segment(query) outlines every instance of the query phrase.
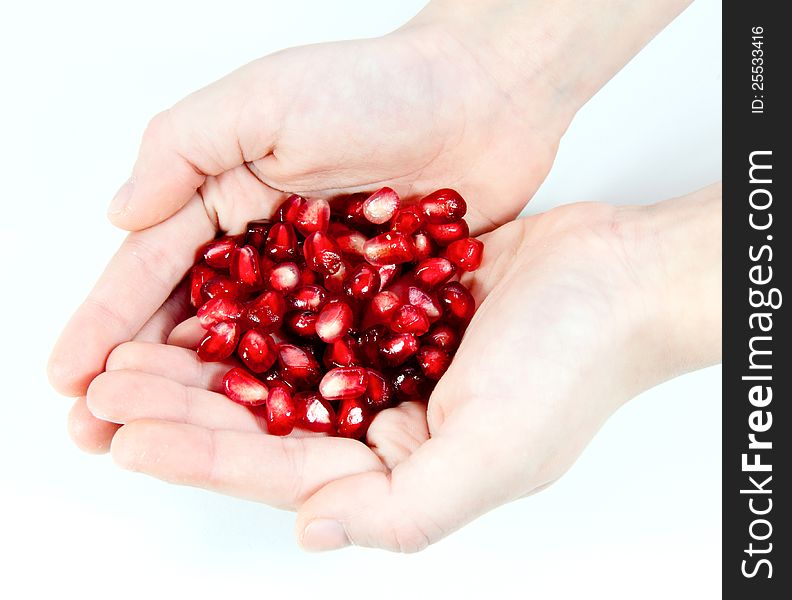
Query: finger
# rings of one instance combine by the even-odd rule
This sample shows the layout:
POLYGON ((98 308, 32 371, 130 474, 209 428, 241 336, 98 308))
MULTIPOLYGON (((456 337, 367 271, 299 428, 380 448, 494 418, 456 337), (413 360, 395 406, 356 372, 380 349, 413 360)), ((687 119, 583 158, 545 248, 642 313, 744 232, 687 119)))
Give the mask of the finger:
POLYGON ((183 281, 165 302, 140 329, 135 336, 135 340, 142 342, 150 342, 164 344, 174 327, 188 316, 189 297, 187 281, 183 281))
POLYGON ((119 428, 118 424, 109 422, 96 418, 88 409, 85 396, 76 400, 67 418, 67 430, 74 443, 83 451, 94 454, 102 454, 109 451, 113 436, 119 428))
POLYGON ((191 198, 209 175, 215 176, 268 154, 272 150, 275 133, 280 124, 283 96, 272 92, 272 83, 266 71, 271 60, 264 59, 247 65, 214 83, 188 96, 169 109, 155 116, 145 130, 131 179, 119 190, 110 206, 109 217, 115 225, 127 229, 138 230, 160 222, 176 212, 191 198))
POLYGON ((201 244, 212 237, 215 229, 207 217, 200 199, 196 196, 176 217, 145 231, 130 234, 122 245, 85 301, 72 317, 60 337, 50 358, 48 372, 52 386, 65 395, 77 396, 84 394, 90 381, 103 370, 106 358, 112 348, 121 342, 130 340, 165 301, 194 261, 195 253, 201 244))
POLYGON ((426 402, 410 401, 402 403, 395 407, 384 410, 377 414, 369 427, 366 437, 367 444, 389 470, 395 468, 399 463, 403 462, 424 443, 429 439, 429 433, 426 412, 426 402))
POLYGON ((456 412, 444 422, 441 430, 392 470, 389 478, 383 471, 357 474, 330 483, 305 502, 299 509, 296 530, 299 541, 307 550, 327 550, 339 548, 351 543, 403 552, 415 552, 440 539, 491 508, 515 498, 512 489, 521 478, 504 466, 501 453, 510 451, 493 431, 487 431, 487 419, 479 417, 480 424, 473 428, 453 419, 460 413, 456 412))
POLYGON ((197 317, 191 317, 175 326, 167 338, 167 344, 188 349, 195 349, 202 338, 206 335, 206 330, 201 326, 197 317))
POLYGON ((172 483, 195 486, 222 493, 265 503, 280 508, 293 509, 322 486, 333 480, 368 471, 384 471, 384 466, 365 445, 353 440, 327 437, 292 438, 233 431, 213 430, 195 426, 151 420, 133 421, 121 428, 114 438, 111 449, 114 460, 123 468, 148 474, 172 483))
POLYGON ((121 344, 112 351, 107 360, 106 371, 132 370, 169 378, 179 384, 218 392, 222 391, 222 380, 228 370, 239 364, 234 361, 208 362, 200 360, 194 350, 174 346, 155 343, 133 341, 121 344))

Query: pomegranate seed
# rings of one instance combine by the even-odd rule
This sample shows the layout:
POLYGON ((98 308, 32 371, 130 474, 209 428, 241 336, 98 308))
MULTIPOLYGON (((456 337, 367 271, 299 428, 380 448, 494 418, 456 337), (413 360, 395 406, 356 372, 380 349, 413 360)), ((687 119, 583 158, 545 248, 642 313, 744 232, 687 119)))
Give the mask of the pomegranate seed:
POLYGON ((473 271, 479 268, 482 262, 483 250, 483 243, 474 238, 465 238, 454 242, 449 245, 446 251, 447 258, 461 269, 467 271, 473 271))
POLYGON ((361 439, 365 436, 372 419, 371 413, 355 399, 351 399, 343 401, 339 410, 338 415, 337 431, 339 436, 356 439, 361 439))
POLYGON ((371 367, 379 367, 381 362, 379 349, 381 341, 386 337, 387 333, 385 326, 381 324, 377 324, 366 329, 356 337, 356 341, 358 349, 365 364, 371 367))
POLYGON ((353 194, 339 201, 337 207, 343 220, 348 224, 359 226, 365 226, 370 224, 366 218, 363 211, 363 207, 366 196, 365 194, 353 194))
POLYGON ((440 301, 444 307, 447 315, 450 317, 460 321, 466 322, 471 319, 475 311, 475 300, 465 286, 458 282, 449 282, 440 288, 438 294, 440 301))
POLYGON ((403 367, 393 377, 392 384, 398 399, 402 401, 421 400, 427 399, 431 390, 430 384, 421 371, 413 367, 403 367))
POLYGON ((201 288, 201 294, 205 301, 215 298, 220 297, 232 299, 238 299, 242 293, 242 289, 239 283, 227 276, 223 275, 217 275, 203 284, 201 288))
POLYGON ((419 344, 417 338, 413 335, 409 333, 396 333, 386 337, 379 342, 379 353, 385 363, 391 366, 397 366, 402 364, 418 351, 419 344))
POLYGON ((349 269, 346 262, 342 260, 341 264, 336 272, 330 275, 325 275, 323 282, 326 289, 330 292, 336 294, 341 294, 344 290, 344 285, 347 275, 349 269))
POLYGON ((216 323, 224 321, 235 321, 241 318, 244 313, 245 309, 242 304, 234 300, 222 296, 210 299, 198 309, 197 315, 199 322, 204 329, 207 329, 216 323))
POLYGON ((367 239, 365 235, 342 224, 334 222, 330 224, 328 231, 329 235, 334 238, 343 254, 362 257, 363 253, 363 247, 367 239))
POLYGON ((389 285, 401 272, 401 266, 394 264, 386 264, 378 267, 378 273, 380 277, 380 291, 389 285))
POLYGON ((433 325, 426 336, 427 342, 447 352, 453 352, 459 346, 459 335, 456 329, 446 323, 439 322, 433 325))
POLYGON ((417 357, 418 364, 426 377, 431 380, 439 380, 448 368, 451 362, 451 358, 448 353, 436 347, 429 345, 424 345, 418 350, 417 357))
POLYGON ((271 220, 265 219, 248 222, 247 229, 244 239, 244 244, 253 246, 259 253, 263 248, 266 241, 267 235, 272 224, 271 220))
POLYGON ((334 303, 328 304, 323 307, 316 323, 316 332, 320 339, 327 343, 334 342, 346 335, 353 322, 353 312, 349 305, 344 302, 340 301, 334 303))
POLYGON ((327 201, 323 199, 308 201, 300 212, 294 224, 296 228, 302 235, 306 237, 315 232, 326 232, 328 228, 330 216, 330 207, 327 201))
POLYGON ((367 300, 371 299, 380 290, 380 277, 378 271, 370 265, 363 263, 354 268, 344 283, 344 292, 349 296, 358 301, 367 300))
POLYGON ((304 263, 300 270, 300 286, 311 285, 316 285, 319 281, 319 275, 313 271, 305 267, 304 263))
POLYGON ((336 425, 336 417, 335 412, 329 402, 321 397, 317 392, 298 392, 293 397, 295 409, 296 425, 310 431, 322 433, 331 433, 335 431, 336 425))
POLYGON ((419 207, 415 206, 409 206, 401 209, 395 214, 391 223, 391 230, 408 235, 410 235, 417 231, 424 223, 424 216, 419 207))
POLYGON ((250 329, 241 336, 237 350, 237 354, 245 365, 252 371, 256 373, 261 373, 266 371, 272 367, 277 358, 277 347, 272 337, 267 334, 255 329, 250 329))
POLYGON ((198 356, 203 360, 207 362, 214 362, 221 361, 229 357, 235 350, 239 336, 240 329, 238 324, 234 322, 219 322, 211 326, 204 337, 200 342, 197 349, 198 356))
POLYGON ((228 371, 223 378, 223 389, 226 396, 235 402, 250 407, 259 406, 265 403, 267 399, 269 391, 266 385, 254 376, 243 369, 236 367, 228 371))
POLYGON ((296 334, 302 337, 312 337, 316 336, 316 324, 318 316, 317 313, 310 311, 304 311, 302 312, 292 312, 286 315, 286 323, 291 330, 296 334))
POLYGON ((296 194, 292 194, 285 200, 281 204, 276 211, 275 218, 282 223, 295 224, 302 210, 307 203, 304 198, 296 194))
POLYGON ((296 413, 294 403, 290 393, 286 387, 272 387, 269 391, 266 401, 266 408, 265 419, 267 424, 268 432, 273 435, 284 436, 292 432, 296 421, 296 413))
POLYGON ((415 286, 408 286, 407 299, 410 304, 421 309, 428 319, 429 323, 433 323, 439 319, 442 315, 442 308, 439 302, 431 295, 420 288, 415 286))
POLYGON ((280 344, 278 351, 278 360, 281 373, 284 379, 296 382, 303 382, 309 384, 315 383, 319 380, 320 368, 313 355, 304 349, 290 344, 280 344))
POLYGON ((430 325, 425 313, 419 308, 410 304, 404 304, 395 309, 390 322, 391 328, 398 333, 411 333, 417 336, 427 333, 430 325))
POLYGON ((294 262, 285 262, 277 265, 272 268, 269 274, 269 284, 273 289, 284 292, 288 292, 297 288, 301 282, 301 273, 299 268, 294 262))
POLYGON ((448 259, 439 257, 425 258, 417 264, 414 272, 417 280, 430 290, 446 282, 452 278, 456 272, 456 268, 448 259))
POLYGON ((304 254, 307 265, 312 269, 324 275, 331 275, 337 272, 341 268, 342 262, 341 252, 337 244, 326 234, 322 232, 314 232, 306 238, 303 247, 304 254))
POLYGON ((230 270, 231 276, 241 283, 252 288, 260 288, 262 284, 261 272, 258 253, 256 249, 252 246, 244 246, 235 249, 231 256, 230 270))
POLYGON ((263 254, 270 259, 279 262, 293 260, 297 254, 297 238, 293 226, 288 223, 275 223, 271 227, 267 237, 263 254))
POLYGON ((427 224, 424 228, 425 232, 440 246, 444 247, 456 241, 469 237, 469 228, 467 224, 464 220, 460 220, 449 223, 435 224, 427 224))
POLYGON ((383 224, 391 220, 399 208, 400 203, 400 199, 397 193, 392 189, 388 187, 383 187, 365 200, 363 204, 363 213, 366 219, 372 223, 379 225, 383 224))
POLYGON ((415 250, 411 238, 404 234, 390 231, 368 240, 364 246, 364 256, 369 263, 378 266, 389 264, 397 264, 411 261, 414 257, 415 250))
POLYGON ((391 291, 386 290, 375 295, 369 306, 374 319, 378 322, 384 323, 389 322, 395 310, 400 306, 401 302, 398 296, 391 291))
POLYGON ((327 292, 322 288, 315 285, 304 285, 293 292, 286 297, 286 301, 290 309, 295 310, 307 310, 317 312, 324 306, 327 298, 327 292))
POLYGON ((200 307, 204 302, 204 297, 202 293, 202 286, 208 281, 218 275, 217 271, 203 264, 197 264, 190 270, 190 305, 196 308, 200 307))
POLYGON ((281 322, 286 311, 286 304, 283 295, 277 291, 267 291, 247 304, 245 317, 250 326, 259 328, 263 331, 268 332, 274 330, 281 322))
POLYGON ((367 406, 377 411, 391 406, 394 398, 394 391, 391 384, 379 371, 372 369, 367 369, 368 381, 364 401, 367 406))
POLYGON ((323 358, 323 362, 326 368, 331 369, 337 367, 360 366, 360 360, 357 355, 355 341, 349 336, 345 336, 326 346, 323 358))
POLYGON ((438 190, 423 198, 420 202, 420 207, 428 223, 449 223, 461 219, 466 213, 466 203, 459 193, 454 190, 445 188, 438 190))
POLYGON ((204 246, 203 257, 207 264, 211 267, 218 269, 226 269, 229 267, 232 253, 237 246, 239 241, 239 236, 225 236, 209 242, 204 246))
POLYGON ((261 378, 269 388, 276 387, 282 387, 287 389, 288 391, 293 392, 295 388, 293 384, 289 381, 285 377, 278 368, 274 368, 267 371, 261 378))
POLYGON ((357 398, 363 395, 367 388, 368 380, 368 376, 365 369, 358 367, 342 367, 329 370, 322 379, 319 385, 319 392, 326 400, 339 400, 353 398, 357 398))
POLYGON ((417 232, 412 236, 415 253, 414 260, 419 261, 426 259, 432 256, 436 253, 435 245, 431 238, 425 232, 417 232))

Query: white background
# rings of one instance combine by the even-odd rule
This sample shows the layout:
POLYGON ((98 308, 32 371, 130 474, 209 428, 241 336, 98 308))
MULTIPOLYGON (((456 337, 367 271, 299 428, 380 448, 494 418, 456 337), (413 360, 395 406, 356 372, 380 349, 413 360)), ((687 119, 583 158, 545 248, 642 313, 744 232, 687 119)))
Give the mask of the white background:
MULTIPOLYGON (((286 597, 358 598, 415 595, 424 599, 454 594, 546 598, 720 598, 720 367, 711 368, 659 386, 633 401, 611 419, 573 469, 559 483, 543 493, 495 511, 420 554, 403 556, 358 548, 312 556, 299 550, 292 535, 293 516, 267 507, 166 484, 116 469, 110 458, 83 455, 68 442, 63 423, 70 403, 49 389, 44 374, 46 358, 57 332, 91 285, 122 236, 105 221, 105 206, 130 169, 147 118, 192 90, 261 55, 293 44, 384 34, 406 20, 424 4, 418 0, 394 2, 279 0, 207 2, 59 2, 17 3, 0 21, 0 58, 4 85, 0 97, 0 164, 2 168, 2 331, 0 342, 5 395, 0 404, 0 598, 109 597, 286 597)), ((563 141, 554 170, 530 206, 530 213, 580 199, 645 203, 688 192, 720 178, 720 6, 716 0, 699 0, 640 54, 582 110, 563 141)))

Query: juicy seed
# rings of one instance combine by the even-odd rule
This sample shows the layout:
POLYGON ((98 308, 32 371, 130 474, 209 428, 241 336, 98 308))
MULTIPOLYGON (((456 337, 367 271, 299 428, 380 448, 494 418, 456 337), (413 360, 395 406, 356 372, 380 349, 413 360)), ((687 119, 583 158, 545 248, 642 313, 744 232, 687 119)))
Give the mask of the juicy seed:
POLYGON ((209 300, 199 308, 197 315, 200 325, 205 329, 207 329, 216 323, 224 321, 235 321, 241 318, 245 310, 242 304, 232 299, 220 296, 209 300))
POLYGON ((310 431, 322 433, 334 433, 336 426, 336 417, 335 412, 329 402, 321 397, 317 392, 299 392, 293 396, 295 409, 296 425, 310 431))
POLYGON ((377 236, 367 241, 364 246, 364 257, 371 264, 378 266, 390 264, 398 264, 411 261, 414 257, 415 251, 411 238, 405 234, 390 231, 377 236))
POLYGON ((250 326, 259 328, 263 331, 268 332, 272 331, 279 326, 286 311, 286 304, 283 295, 277 291, 267 291, 247 304, 245 318, 250 326))
POLYGON ((378 293, 372 299, 370 305, 370 309, 375 320, 382 323, 389 322, 396 309, 400 306, 401 302, 398 296, 391 291, 386 290, 378 293))
POLYGON ((469 237, 469 228, 467 224, 463 219, 449 223, 433 224, 427 224, 424 228, 425 231, 439 246, 444 247, 458 240, 469 237))
POLYGON ((382 410, 391 406, 394 399, 394 391, 392 385, 379 371, 372 369, 367 369, 368 378, 368 382, 364 400, 367 406, 377 411, 382 410))
POLYGON ((254 288, 260 288, 262 284, 261 270, 259 260, 258 252, 254 247, 249 245, 234 249, 231 257, 230 270, 231 276, 241 283, 254 288))
POLYGON ((273 435, 284 436, 292 432, 296 421, 296 413, 294 403, 290 393, 286 387, 277 386, 270 388, 266 401, 266 406, 265 419, 267 424, 268 432, 273 435))
POLYGON ((342 253, 357 257, 362 257, 364 245, 367 239, 365 235, 359 231, 353 230, 346 226, 338 223, 331 223, 328 233, 334 238, 342 253))
POLYGON ((323 281, 325 288, 330 292, 334 294, 341 294, 344 290, 344 284, 346 280, 349 268, 346 262, 342 260, 338 269, 335 273, 329 275, 325 275, 323 281))
POLYGON ((426 337, 427 342, 447 352, 451 352, 455 351, 459 344, 460 339, 457 330, 448 324, 440 322, 432 326, 426 337))
POLYGON ((343 401, 339 410, 338 417, 337 431, 339 436, 356 439, 362 439, 365 435, 372 420, 372 416, 369 410, 368 410, 356 400, 352 399, 343 401))
POLYGON ((300 212, 294 224, 296 228, 302 235, 306 237, 315 232, 325 232, 328 230, 330 215, 330 207, 327 201, 323 199, 318 199, 307 202, 300 212))
POLYGON ((234 322, 220 322, 211 326, 204 337, 200 342, 197 348, 197 354, 204 362, 216 362, 221 361, 229 357, 234 351, 238 342, 240 329, 238 324, 234 322))
POLYGON ((363 213, 366 219, 372 223, 379 225, 387 222, 392 219, 399 208, 400 203, 400 199, 397 193, 392 189, 388 187, 383 187, 365 200, 363 204, 363 213))
POLYGON ((278 351, 278 360, 281 373, 285 379, 294 382, 309 384, 316 383, 319 379, 320 371, 319 366, 312 354, 302 348, 289 344, 280 344, 278 351))
POLYGON ((289 223, 276 223, 270 228, 265 245, 263 255, 276 262, 281 262, 295 259, 297 253, 297 238, 293 226, 289 223))
POLYGON ((391 318, 390 323, 392 329, 399 333, 409 333, 420 336, 426 333, 429 329, 430 324, 425 313, 419 308, 410 304, 405 304, 397 307, 391 318))
POLYGON ((306 204, 306 200, 302 197, 296 194, 292 194, 285 200, 281 204, 276 211, 275 218, 282 223, 295 224, 299 215, 306 204))
POLYGON ((459 321, 466 322, 471 319, 475 311, 475 300, 465 286, 458 282, 450 282, 441 287, 438 293, 439 298, 448 316, 459 321))
POLYGON ((423 400, 427 399, 431 391, 431 385, 421 371, 413 367, 403 367, 394 376, 392 382, 397 397, 400 401, 423 400))
POLYGON ((417 360, 420 367, 426 377, 431 380, 439 380, 448 368, 450 366, 451 358, 449 354, 438 348, 430 345, 424 345, 419 350, 417 354, 417 360))
POLYGON ((252 371, 256 373, 261 373, 265 372, 271 368, 277 359, 277 346, 271 336, 255 329, 250 329, 241 336, 237 350, 237 354, 245 365, 252 371))
POLYGON ((344 336, 326 347, 323 357, 323 363, 327 369, 331 369, 337 367, 359 366, 361 364, 356 349, 356 345, 353 339, 349 336, 344 336))
POLYGON ((323 232, 317 231, 308 236, 304 241, 303 250, 304 255, 307 265, 312 269, 323 275, 331 275, 337 272, 342 266, 342 259, 340 249, 333 239, 323 232))
POLYGON ((290 309, 295 310, 307 310, 315 312, 319 311, 326 301, 327 295, 326 291, 321 287, 314 285, 304 285, 287 296, 286 300, 290 309))
POLYGON ((446 258, 438 257, 423 259, 416 265, 414 273, 418 281, 429 289, 433 289, 438 286, 450 280, 454 275, 456 271, 454 264, 446 258))
POLYGON ((378 267, 378 273, 380 277, 380 291, 386 288, 401 272, 401 266, 394 264, 386 264, 378 267))
POLYGON ((253 246, 257 251, 261 252, 265 244, 268 232, 273 222, 268 219, 259 220, 248 222, 246 233, 244 237, 244 244, 253 246))
POLYGON ((225 275, 217 275, 203 284, 201 288, 201 294, 205 301, 215 298, 220 297, 232 299, 238 299, 242 293, 241 285, 236 281, 225 275))
POLYGON ((433 296, 416 286, 409 286, 407 296, 409 304, 421 309, 430 323, 436 322, 442 315, 442 308, 439 302, 433 296))
POLYGON ((413 335, 409 333, 397 333, 386 337, 379 342, 379 353, 383 361, 390 366, 397 366, 402 364, 418 351, 419 344, 417 338, 413 335))
POLYGON ((449 245, 446 251, 447 258, 461 269, 467 271, 473 271, 479 268, 481 264, 483 255, 483 243, 475 238, 465 238, 454 242, 449 245))
POLYGON ((265 403, 267 399, 269 391, 266 385, 254 376, 241 368, 237 367, 228 371, 223 379, 223 389, 226 396, 235 402, 250 407, 259 406, 265 403))
POLYGON ((318 316, 317 313, 310 311, 305 311, 301 312, 293 312, 286 315, 286 323, 291 330, 296 334, 302 337, 316 337, 316 324, 318 316))
POLYGON ((408 235, 415 233, 424 223, 425 218, 419 207, 415 206, 409 206, 401 209, 395 214, 391 223, 391 230, 408 235))
POLYGON ((269 274, 269 284, 273 289, 284 292, 288 292, 297 288, 301 282, 301 273, 299 268, 294 262, 285 262, 277 265, 272 268, 269 274))
POLYGON ((415 251, 414 261, 421 261, 435 255, 436 251, 435 245, 430 236, 423 232, 418 232, 412 235, 412 238, 415 251))
POLYGON ((344 302, 340 301, 325 305, 319 314, 316 324, 316 332, 320 339, 327 343, 332 343, 346 335, 353 322, 353 312, 349 305, 344 302))
POLYGON ((365 369, 358 367, 342 367, 329 370, 322 379, 319 385, 319 392, 326 400, 340 400, 360 397, 366 392, 368 381, 368 375, 365 369))
POLYGON ((204 246, 203 257, 207 264, 211 267, 218 269, 225 269, 229 268, 232 253, 237 246, 239 241, 239 236, 225 236, 209 242, 204 246))
POLYGON ((202 292, 202 286, 208 281, 218 275, 217 271, 206 265, 199 263, 192 268, 190 274, 190 303, 192 307, 197 308, 201 306, 204 302, 204 298, 202 292))
POLYGON ((352 298, 359 301, 368 300, 374 297, 380 289, 380 277, 378 271, 373 267, 365 263, 360 263, 350 274, 346 279, 344 283, 344 292, 352 298))
POLYGON ((422 199, 419 204, 424 215, 428 223, 449 223, 461 219, 466 213, 466 202, 459 193, 454 190, 445 188, 435 191, 422 199))

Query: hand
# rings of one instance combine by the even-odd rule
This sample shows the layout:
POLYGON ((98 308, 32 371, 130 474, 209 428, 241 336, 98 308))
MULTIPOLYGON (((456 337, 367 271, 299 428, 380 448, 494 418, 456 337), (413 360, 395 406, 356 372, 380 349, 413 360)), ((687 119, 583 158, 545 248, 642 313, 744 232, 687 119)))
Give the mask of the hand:
POLYGON ((308 549, 332 549, 351 543, 402 551, 417 551, 493 507, 543 489, 565 472, 608 416, 629 398, 667 377, 717 361, 720 350, 720 187, 713 186, 688 197, 647 208, 618 208, 597 204, 572 205, 506 225, 485 236, 486 250, 482 269, 466 277, 480 305, 451 366, 425 407, 417 402, 380 412, 369 429, 367 446, 352 440, 317 436, 277 438, 266 434, 260 418, 216 393, 225 366, 199 363, 191 349, 135 342, 121 345, 110 355, 108 370, 90 385, 87 406, 97 417, 124 424, 112 441, 112 455, 119 465, 176 483, 193 485, 298 511, 297 534, 308 549))

